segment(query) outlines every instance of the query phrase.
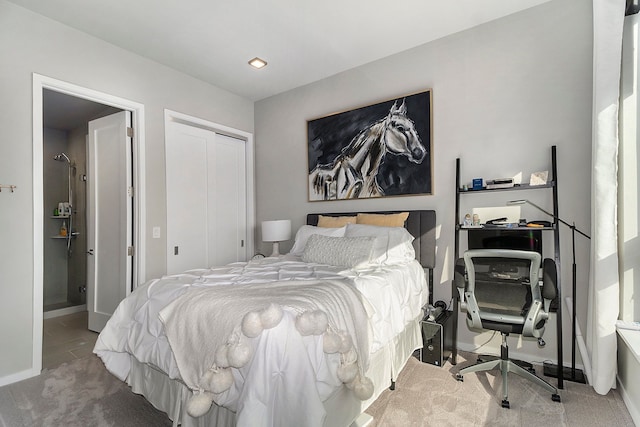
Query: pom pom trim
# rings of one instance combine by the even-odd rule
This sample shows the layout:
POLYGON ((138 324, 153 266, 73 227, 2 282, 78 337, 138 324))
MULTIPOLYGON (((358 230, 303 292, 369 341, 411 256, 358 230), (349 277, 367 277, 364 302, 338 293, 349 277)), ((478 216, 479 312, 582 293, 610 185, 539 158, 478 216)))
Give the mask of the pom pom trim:
MULTIPOLYGON (((266 329, 270 329, 278 325, 283 317, 283 308, 272 302, 269 306, 259 311, 253 311, 246 313, 241 322, 228 339, 227 343, 218 348, 215 354, 214 365, 200 378, 200 385, 202 389, 194 391, 193 396, 187 401, 186 408, 189 415, 197 418, 207 413, 214 400, 214 394, 220 394, 227 390, 233 385, 234 379, 231 368, 240 368, 246 365, 251 359, 253 355, 253 349, 246 339, 258 337, 266 329)), ((297 316, 295 322, 295 327, 302 336, 317 335, 323 335, 323 351, 328 354, 340 353, 340 364, 337 370, 337 376, 354 394, 359 400, 367 400, 373 395, 373 384, 370 379, 361 375, 352 337, 345 331, 332 332, 329 328, 328 314, 321 310, 305 311, 297 316)))

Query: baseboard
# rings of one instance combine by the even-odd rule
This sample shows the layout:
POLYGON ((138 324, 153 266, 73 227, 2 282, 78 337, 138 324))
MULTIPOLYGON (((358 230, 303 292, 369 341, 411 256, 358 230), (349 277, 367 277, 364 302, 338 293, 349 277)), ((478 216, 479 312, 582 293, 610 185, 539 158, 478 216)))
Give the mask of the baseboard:
POLYGON ((48 311, 43 313, 43 319, 48 319, 62 316, 76 313, 78 312, 87 311, 87 304, 73 306, 55 310, 48 311))
POLYGON ((31 369, 23 371, 19 372, 4 377, 0 377, 0 387, 24 380, 36 376, 40 374, 35 372, 31 369))
MULTIPOLYGON (((478 350, 477 346, 465 343, 458 343, 457 349, 461 351, 469 352, 477 354, 492 354, 498 357, 500 356, 500 347, 493 348, 489 347, 478 350)), ((513 351, 510 346, 509 354, 510 358, 529 362, 535 365, 540 365, 547 364, 540 360, 540 357, 536 354, 513 351)), ((584 371, 584 367, 581 363, 576 363, 576 370, 584 371)), ((549 359, 544 362, 546 362, 557 366, 557 359, 549 359)), ((565 366, 565 369, 572 369, 565 366)))
POLYGON ((622 398, 633 421, 636 426, 640 426, 640 406, 638 406, 638 402, 631 398, 628 393, 623 384, 620 380, 620 378, 617 378, 617 388, 622 398))

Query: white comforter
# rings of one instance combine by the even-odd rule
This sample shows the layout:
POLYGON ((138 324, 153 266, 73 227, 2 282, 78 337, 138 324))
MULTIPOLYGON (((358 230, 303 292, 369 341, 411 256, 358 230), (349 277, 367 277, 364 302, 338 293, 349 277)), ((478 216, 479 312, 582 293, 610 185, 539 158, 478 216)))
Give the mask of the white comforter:
MULTIPOLYGON (((171 378, 183 380, 158 313, 190 288, 234 284, 241 284, 299 280, 318 281, 339 279, 355 287, 363 296, 363 304, 370 323, 369 348, 359 351, 373 353, 384 346, 411 321, 419 315, 421 308, 429 299, 423 268, 416 262, 356 270, 301 262, 298 257, 284 256, 277 258, 267 258, 246 263, 235 263, 222 267, 191 271, 150 281, 137 289, 122 302, 98 338, 94 351, 103 361, 109 371, 124 381, 130 372, 130 354, 141 362, 150 364, 162 370, 171 378)), ((255 356, 250 363, 239 369, 233 369, 234 385, 224 397, 215 401, 236 412, 238 425, 285 425, 290 421, 304 419, 309 421, 308 425, 321 425, 325 414, 322 403, 342 383, 335 374, 340 362, 340 354, 324 354, 321 337, 311 336, 302 337, 295 329, 295 313, 285 311, 283 321, 276 327, 265 331, 252 343, 255 356), (259 357, 278 354, 278 357, 259 357)))

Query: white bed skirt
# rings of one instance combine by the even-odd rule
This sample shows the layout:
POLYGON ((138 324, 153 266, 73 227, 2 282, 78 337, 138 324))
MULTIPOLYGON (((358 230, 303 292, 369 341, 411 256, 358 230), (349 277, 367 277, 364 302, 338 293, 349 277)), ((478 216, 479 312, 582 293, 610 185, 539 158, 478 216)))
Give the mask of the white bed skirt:
MULTIPOLYGON (((404 330, 393 339, 391 343, 371 355, 369 368, 366 374, 373 382, 375 387, 372 397, 365 401, 358 400, 347 387, 342 387, 332 394, 324 403, 327 414, 324 425, 329 427, 348 426, 377 399, 384 390, 390 387, 392 381, 395 381, 409 358, 415 350, 422 347, 422 338, 419 318, 408 324, 404 330)), ((171 379, 163 372, 130 356, 131 360, 131 370, 126 380, 133 392, 142 395, 156 408, 168 414, 175 426, 180 425, 184 427, 235 427, 235 413, 225 408, 214 405, 204 416, 197 418, 190 417, 186 412, 185 403, 192 393, 184 383, 171 379)))

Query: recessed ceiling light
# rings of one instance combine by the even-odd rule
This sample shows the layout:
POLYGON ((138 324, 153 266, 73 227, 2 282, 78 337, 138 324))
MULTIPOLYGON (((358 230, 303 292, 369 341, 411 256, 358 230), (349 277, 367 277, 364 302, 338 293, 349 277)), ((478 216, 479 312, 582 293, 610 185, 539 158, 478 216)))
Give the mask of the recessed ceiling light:
POLYGON ((267 64, 267 62, 257 57, 254 58, 247 62, 255 68, 259 69, 265 67, 267 64))

